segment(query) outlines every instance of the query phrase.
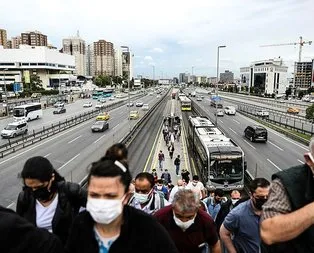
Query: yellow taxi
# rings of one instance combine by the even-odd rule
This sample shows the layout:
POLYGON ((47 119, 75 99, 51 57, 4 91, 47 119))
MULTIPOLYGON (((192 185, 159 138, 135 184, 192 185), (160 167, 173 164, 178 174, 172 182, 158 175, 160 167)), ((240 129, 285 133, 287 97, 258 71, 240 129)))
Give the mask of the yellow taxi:
POLYGON ((99 114, 96 118, 96 120, 109 120, 110 118, 110 116, 108 112, 103 112, 99 114))
POLYGON ((300 109, 296 107, 290 107, 287 109, 287 113, 296 114, 298 114, 300 111, 300 109))
POLYGON ((131 111, 129 117, 129 119, 132 119, 130 120, 134 119, 138 119, 139 117, 139 112, 137 111, 131 111))

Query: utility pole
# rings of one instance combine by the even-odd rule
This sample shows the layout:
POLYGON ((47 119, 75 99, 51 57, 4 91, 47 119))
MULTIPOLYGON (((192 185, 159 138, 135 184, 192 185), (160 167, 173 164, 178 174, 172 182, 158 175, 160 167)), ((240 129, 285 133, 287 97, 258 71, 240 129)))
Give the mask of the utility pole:
POLYGON ((4 68, 4 85, 6 100, 6 116, 8 116, 8 111, 9 113, 8 106, 8 97, 7 90, 6 81, 5 74, 8 69, 7 67, 5 70, 4 68))

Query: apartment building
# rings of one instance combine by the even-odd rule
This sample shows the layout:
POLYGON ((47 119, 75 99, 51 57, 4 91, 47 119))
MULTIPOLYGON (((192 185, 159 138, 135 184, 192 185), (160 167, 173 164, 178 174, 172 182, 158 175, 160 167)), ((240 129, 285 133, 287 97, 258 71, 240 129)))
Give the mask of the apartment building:
POLYGON ((29 31, 31 32, 27 32, 21 33, 21 44, 24 44, 32 46, 46 46, 48 45, 47 40, 47 36, 38 31, 29 31))
POLYGON ((7 46, 7 33, 5 29, 0 29, 0 45, 4 47, 5 49, 7 46))
POLYGON ((100 40, 98 41, 93 43, 94 57, 94 70, 93 74, 94 76, 105 75, 110 76, 114 76, 114 71, 115 67, 114 60, 115 55, 114 52, 114 44, 105 40, 100 40))

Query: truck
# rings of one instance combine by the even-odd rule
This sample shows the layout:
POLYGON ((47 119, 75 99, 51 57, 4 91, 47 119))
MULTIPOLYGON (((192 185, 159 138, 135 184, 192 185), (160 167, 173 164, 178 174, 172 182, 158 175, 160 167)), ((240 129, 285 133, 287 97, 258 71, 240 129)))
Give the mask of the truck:
POLYGON ((211 103, 210 103, 213 107, 222 109, 223 107, 223 103, 222 98, 217 95, 212 95, 211 98, 211 103))

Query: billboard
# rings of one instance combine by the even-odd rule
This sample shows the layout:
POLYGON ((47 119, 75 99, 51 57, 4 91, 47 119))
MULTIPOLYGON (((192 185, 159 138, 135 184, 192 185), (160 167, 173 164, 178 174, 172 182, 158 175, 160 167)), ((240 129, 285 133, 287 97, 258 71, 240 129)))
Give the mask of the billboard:
POLYGON ((24 70, 24 79, 26 84, 30 84, 30 73, 27 69, 25 72, 24 70))

